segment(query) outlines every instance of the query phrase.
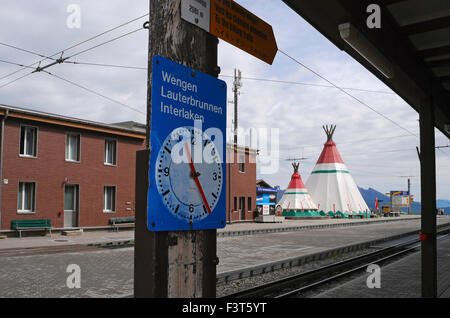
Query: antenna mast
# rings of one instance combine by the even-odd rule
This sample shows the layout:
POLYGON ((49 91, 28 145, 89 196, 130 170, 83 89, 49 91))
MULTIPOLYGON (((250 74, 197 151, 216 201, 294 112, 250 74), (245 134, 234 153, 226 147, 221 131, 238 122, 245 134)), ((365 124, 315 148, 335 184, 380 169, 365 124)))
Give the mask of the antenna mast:
POLYGON ((233 83, 234 101, 234 145, 237 146, 238 138, 238 109, 238 100, 239 90, 242 86, 241 77, 241 71, 237 69, 234 69, 234 79, 233 83))

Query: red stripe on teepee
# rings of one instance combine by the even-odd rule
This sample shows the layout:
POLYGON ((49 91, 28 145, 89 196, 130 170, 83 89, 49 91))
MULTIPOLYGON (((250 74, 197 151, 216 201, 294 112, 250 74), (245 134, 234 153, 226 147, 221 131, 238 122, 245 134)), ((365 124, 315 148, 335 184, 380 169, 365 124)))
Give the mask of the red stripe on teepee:
POLYGON ((336 145, 333 141, 329 141, 325 143, 323 150, 317 162, 317 164, 324 163, 344 163, 337 149, 336 145))
POLYGON ((305 188, 305 187, 302 181, 300 174, 297 172, 296 172, 291 176, 291 180, 289 184, 288 189, 301 189, 305 188))

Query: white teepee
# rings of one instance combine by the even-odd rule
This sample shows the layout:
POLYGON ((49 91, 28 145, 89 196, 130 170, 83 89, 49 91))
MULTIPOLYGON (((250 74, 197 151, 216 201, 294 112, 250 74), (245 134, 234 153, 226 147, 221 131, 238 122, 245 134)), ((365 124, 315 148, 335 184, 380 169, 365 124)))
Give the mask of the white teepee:
POLYGON ((302 181, 301 177, 298 171, 299 163, 293 163, 294 172, 291 177, 291 180, 287 188, 277 206, 277 210, 282 210, 284 216, 319 216, 317 209, 317 205, 313 201, 305 186, 302 181))
POLYGON ((318 205, 318 210, 321 215, 326 215, 334 217, 362 217, 360 218, 370 217, 370 211, 349 171, 343 161, 332 139, 336 126, 331 125, 331 127, 325 126, 323 128, 327 135, 327 141, 324 145, 323 150, 312 172, 306 183, 306 187, 309 189, 311 197, 318 205))

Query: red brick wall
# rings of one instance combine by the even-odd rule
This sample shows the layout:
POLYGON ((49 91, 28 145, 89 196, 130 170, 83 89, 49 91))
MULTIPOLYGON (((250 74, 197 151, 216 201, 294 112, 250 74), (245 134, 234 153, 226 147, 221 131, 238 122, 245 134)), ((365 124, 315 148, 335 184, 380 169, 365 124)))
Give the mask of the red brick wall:
POLYGON ((64 209, 64 182, 67 177, 69 184, 79 184, 79 226, 85 227, 92 226, 108 226, 110 217, 134 216, 135 176, 135 161, 136 151, 144 149, 143 141, 137 139, 100 133, 41 123, 21 121, 8 117, 5 122, 4 160, 3 167, 3 178, 8 180, 7 184, 3 183, 2 192, 2 204, 1 229, 10 229, 12 219, 51 219, 53 227, 64 227, 64 217, 58 213, 64 209), (19 156, 20 130, 20 123, 38 127, 38 151, 37 158, 24 158, 19 156), (19 181, 31 181, 36 182, 36 201, 34 214, 18 214, 17 210, 18 190, 19 181), (81 159, 79 163, 67 162, 65 158, 65 148, 66 136, 67 132, 81 133, 81 159), (117 140, 117 166, 104 166, 104 138, 112 138, 117 140), (103 213, 103 186, 116 186, 116 213, 103 213), (131 201, 131 206, 125 203, 131 201))
MULTIPOLYGON (((246 151, 245 158, 245 172, 243 173, 239 171, 239 166, 237 158, 238 153, 244 154, 243 150, 238 152, 239 153, 234 152, 234 159, 231 165, 231 218, 232 221, 243 220, 253 220, 253 211, 256 207, 256 171, 255 154, 250 154, 246 151), (240 197, 245 197, 245 218, 243 218, 239 209, 239 203, 240 197), (237 210, 234 209, 234 200, 235 196, 237 200, 237 210), (251 198, 251 211, 248 207, 248 198, 251 198), (251 155, 252 160, 249 159, 251 155)), ((229 190, 228 186, 229 178, 229 165, 227 161, 227 197, 226 199, 227 203, 226 212, 227 222, 230 218, 229 199, 229 190)), ((228 149, 228 154, 229 156, 233 150, 228 149)))

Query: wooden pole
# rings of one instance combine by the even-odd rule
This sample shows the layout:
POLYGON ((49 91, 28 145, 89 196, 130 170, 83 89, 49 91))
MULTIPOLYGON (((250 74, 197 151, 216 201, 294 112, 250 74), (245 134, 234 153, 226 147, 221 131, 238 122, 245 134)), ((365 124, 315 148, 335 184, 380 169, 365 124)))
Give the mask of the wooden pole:
MULTIPOLYGON (((134 297, 188 297, 192 298, 203 297, 216 297, 216 267, 218 260, 216 253, 216 244, 217 230, 152 232, 147 229, 147 199, 149 154, 151 150, 137 152, 136 185, 136 214, 134 288, 134 297)), ((148 99, 151 100, 152 59, 154 55, 159 55, 189 67, 216 77, 221 70, 217 65, 217 51, 218 39, 207 32, 181 19, 181 0, 150 0, 148 74, 148 99)), ((151 124, 151 113, 149 109, 147 123, 151 124)), ((148 138, 151 138, 149 129, 148 138)))

